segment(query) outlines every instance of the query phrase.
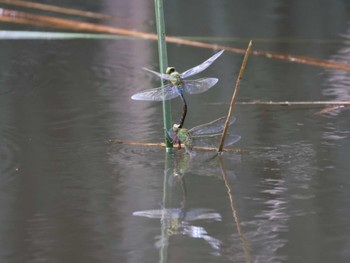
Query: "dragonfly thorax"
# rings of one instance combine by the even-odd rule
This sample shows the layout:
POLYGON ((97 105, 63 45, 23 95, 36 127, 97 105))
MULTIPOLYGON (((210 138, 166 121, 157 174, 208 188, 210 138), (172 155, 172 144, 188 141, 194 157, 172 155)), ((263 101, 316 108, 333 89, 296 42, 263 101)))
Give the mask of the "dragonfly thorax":
POLYGON ((169 81, 171 82, 171 83, 179 88, 182 88, 183 82, 182 84, 182 80, 180 75, 181 74, 177 72, 175 67, 168 67, 166 71, 166 75, 167 74, 173 77, 173 79, 169 81))
POLYGON ((192 137, 187 128, 181 128, 176 131, 178 132, 176 132, 179 139, 185 146, 187 148, 192 148, 192 137))

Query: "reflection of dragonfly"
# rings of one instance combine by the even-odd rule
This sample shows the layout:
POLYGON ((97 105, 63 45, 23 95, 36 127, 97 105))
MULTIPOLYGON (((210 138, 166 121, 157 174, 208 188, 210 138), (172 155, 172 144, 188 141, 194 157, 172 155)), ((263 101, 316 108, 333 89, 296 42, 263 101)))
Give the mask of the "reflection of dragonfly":
MULTIPOLYGON (((206 230, 202 227, 192 225, 188 222, 199 220, 206 220, 221 221, 221 215, 213 210, 204 208, 195 208, 188 211, 178 208, 169 208, 169 209, 137 211, 132 214, 135 216, 140 216, 150 218, 155 218, 164 219, 163 221, 167 230, 167 236, 178 235, 185 235, 194 238, 201 238, 208 242, 215 250, 220 249, 221 241, 213 237, 209 236, 206 230)), ((156 243, 156 247, 161 247, 168 244, 166 239, 162 239, 156 243)))
POLYGON ((134 100, 145 100, 156 101, 169 100, 183 95, 183 90, 190 94, 196 94, 201 93, 206 91, 216 84, 218 80, 217 78, 203 78, 195 80, 182 80, 184 79, 201 72, 207 68, 222 54, 224 50, 221 50, 204 62, 199 65, 188 70, 182 73, 178 73, 174 67, 168 67, 165 74, 156 72, 149 69, 145 68, 144 69, 156 75, 162 79, 168 80, 171 82, 163 87, 152 89, 146 90, 139 93, 134 94, 131 98, 134 100))
MULTIPOLYGON (((180 128, 178 124, 174 124, 172 130, 171 128, 168 132, 169 137, 171 138, 173 143, 178 143, 180 147, 182 142, 184 145, 187 153, 194 156, 193 146, 198 146, 213 147, 218 146, 218 142, 220 141, 222 135, 221 133, 225 127, 226 117, 222 117, 218 119, 211 122, 194 127, 189 130, 185 128, 180 128)), ((225 142, 225 147, 233 144, 240 140, 241 136, 231 134, 227 134, 225 142)), ((229 125, 232 125, 236 119, 233 116, 230 120, 229 125)))

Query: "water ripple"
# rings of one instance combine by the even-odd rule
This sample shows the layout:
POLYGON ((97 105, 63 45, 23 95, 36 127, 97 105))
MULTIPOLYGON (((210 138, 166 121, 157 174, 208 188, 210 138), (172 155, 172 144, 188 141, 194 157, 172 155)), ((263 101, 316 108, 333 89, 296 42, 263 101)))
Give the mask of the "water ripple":
POLYGON ((1 132, 0 137, 0 174, 5 175, 11 177, 13 173, 18 171, 19 167, 19 156, 20 152, 19 141, 19 136, 15 131, 11 130, 6 130, 1 132))
POLYGON ((296 217, 312 214, 317 212, 309 208, 309 200, 315 199, 315 195, 312 191, 315 182, 312 180, 317 173, 314 165, 316 152, 313 144, 305 142, 297 142, 291 144, 279 145, 257 149, 252 155, 254 164, 260 164, 261 168, 261 173, 256 186, 258 193, 255 197, 247 199, 254 204, 254 212, 251 217, 251 220, 242 221, 242 226, 246 231, 246 235, 255 253, 255 262, 280 262, 286 260, 287 257, 278 252, 287 245, 287 240, 284 235, 290 231, 291 220, 296 217), (300 209, 301 206, 309 209, 300 209))
MULTIPOLYGON (((327 77, 324 84, 325 88, 322 93, 326 96, 330 96, 334 97, 334 100, 346 101, 350 100, 350 76, 349 72, 338 70, 326 70, 327 77)), ((333 61, 343 63, 348 63, 350 56, 350 29, 344 34, 342 34, 343 41, 343 45, 331 58, 333 61)), ((337 114, 341 111, 332 111, 331 114, 337 114)))

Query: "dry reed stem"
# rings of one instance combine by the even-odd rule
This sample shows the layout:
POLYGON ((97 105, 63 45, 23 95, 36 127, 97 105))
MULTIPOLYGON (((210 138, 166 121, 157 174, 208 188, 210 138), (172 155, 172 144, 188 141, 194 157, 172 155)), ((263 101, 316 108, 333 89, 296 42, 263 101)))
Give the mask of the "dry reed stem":
POLYGON ((72 15, 96 19, 107 20, 113 20, 118 18, 111 16, 99 13, 92 12, 86 11, 82 11, 74 9, 67 8, 44 4, 32 2, 17 0, 0 0, 0 3, 28 8, 40 10, 53 12, 60 13, 68 15, 72 15))
POLYGON ((218 152, 221 152, 224 146, 224 142, 226 137, 230 121, 232 115, 233 109, 235 102, 239 89, 241 80, 243 76, 244 71, 246 66, 247 60, 248 59, 252 44, 252 41, 250 41, 246 50, 240 70, 239 74, 237 78, 236 83, 232 97, 228 113, 221 139, 220 144, 218 148, 218 152))
POLYGON ((244 105, 275 105, 282 106, 301 105, 350 105, 350 101, 249 101, 247 102, 236 102, 237 104, 244 105))
MULTIPOLYGON (((163 143, 155 143, 143 142, 127 141, 110 139, 109 141, 108 139, 108 143, 112 144, 131 145, 149 147, 165 147, 167 146, 163 143)), ((213 147, 206 147, 198 146, 194 146, 193 148, 194 150, 213 151, 217 151, 217 148, 213 147)), ((223 147, 222 152, 234 152, 238 153, 242 152, 242 150, 237 148, 224 148, 223 147)), ((177 145, 172 146, 175 148, 179 148, 179 146, 177 145)))

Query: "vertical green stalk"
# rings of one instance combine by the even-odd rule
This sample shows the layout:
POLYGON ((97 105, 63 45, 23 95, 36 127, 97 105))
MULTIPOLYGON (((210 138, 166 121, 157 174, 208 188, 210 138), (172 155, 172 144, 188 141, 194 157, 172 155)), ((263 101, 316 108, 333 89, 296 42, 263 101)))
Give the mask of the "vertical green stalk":
MULTIPOLYGON (((168 66, 167 55, 165 27, 164 19, 163 4, 163 0, 155 0, 155 8, 156 20, 158 40, 158 50, 159 58, 160 72, 164 74, 168 66)), ((166 147, 166 151, 170 151, 173 147, 172 143, 168 137, 167 132, 171 127, 172 123, 171 114, 171 108, 170 101, 166 100, 163 100, 163 112, 164 132, 166 147)), ((161 85, 165 85, 163 79, 161 85)))

